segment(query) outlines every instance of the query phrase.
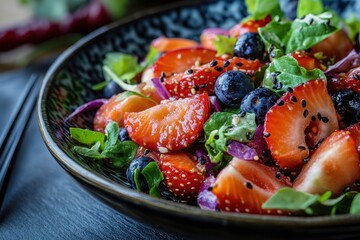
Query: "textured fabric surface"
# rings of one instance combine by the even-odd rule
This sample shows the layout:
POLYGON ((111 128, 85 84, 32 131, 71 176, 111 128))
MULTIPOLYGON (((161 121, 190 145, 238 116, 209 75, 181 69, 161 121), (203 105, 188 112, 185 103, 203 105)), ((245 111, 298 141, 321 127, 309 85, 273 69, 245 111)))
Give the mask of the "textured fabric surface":
MULTIPOLYGON (((50 154, 42 140, 38 127, 34 111, 23 138, 16 151, 16 160, 0 219, 0 239, 111 239, 181 239, 180 237, 149 227, 126 217, 94 198, 84 190, 60 167, 50 154)), ((13 109, 26 81, 31 72, 42 70, 41 69, 29 69, 11 73, 0 74, 0 129, 7 122, 7 118, 13 109)))

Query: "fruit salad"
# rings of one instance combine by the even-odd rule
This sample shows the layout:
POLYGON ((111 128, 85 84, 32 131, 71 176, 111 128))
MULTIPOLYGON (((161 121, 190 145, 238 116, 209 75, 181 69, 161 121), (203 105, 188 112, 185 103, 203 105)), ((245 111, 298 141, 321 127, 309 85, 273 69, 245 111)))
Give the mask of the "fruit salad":
POLYGON ((92 87, 96 91, 102 91, 104 98, 94 100, 76 109, 67 120, 87 111, 97 109, 93 121, 93 129, 69 128, 74 144, 73 152, 89 160, 111 166, 126 178, 129 187, 154 197, 164 198, 184 204, 196 205, 205 210, 255 214, 307 215, 360 214, 360 70, 359 39, 360 21, 354 17, 351 22, 341 19, 335 12, 324 9, 320 0, 311 6, 300 0, 296 19, 290 20, 284 17, 278 1, 246 1, 250 16, 230 29, 210 28, 203 31, 198 41, 161 36, 151 42, 148 55, 139 62, 135 56, 117 52, 107 54, 103 64, 104 81, 92 87))

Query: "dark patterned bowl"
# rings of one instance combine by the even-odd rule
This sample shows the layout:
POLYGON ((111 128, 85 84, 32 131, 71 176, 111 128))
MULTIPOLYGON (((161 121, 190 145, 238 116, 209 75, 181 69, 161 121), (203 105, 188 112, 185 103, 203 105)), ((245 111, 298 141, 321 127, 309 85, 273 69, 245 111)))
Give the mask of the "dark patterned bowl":
MULTIPOLYGON (((69 127, 84 127, 91 128, 92 124, 93 112, 76 117, 65 123, 64 119, 78 106, 93 99, 100 97, 98 93, 91 90, 93 84, 102 81, 103 77, 101 68, 102 61, 106 53, 112 51, 122 51, 143 57, 151 40, 162 35, 173 37, 183 37, 197 40, 202 30, 208 27, 216 27, 229 28, 247 15, 243 1, 232 1, 212 2, 196 1, 192 4, 174 5, 158 11, 149 11, 142 15, 134 16, 130 19, 104 27, 86 37, 64 52, 55 62, 46 75, 40 94, 38 108, 38 116, 40 128, 45 142, 51 153, 62 167, 67 171, 91 193, 104 202, 110 205, 119 211, 137 220, 171 231, 176 231, 192 237, 213 238, 247 238, 256 239, 266 237, 266 239, 295 239, 307 237, 322 239, 341 239, 353 237, 360 237, 360 216, 308 217, 265 216, 248 214, 236 214, 206 211, 196 207, 160 199, 156 199, 128 188, 123 176, 117 173, 110 167, 102 167, 92 162, 73 154, 71 150, 73 143, 69 136, 69 127)), ((360 11, 359 1, 328 1, 327 5, 345 14, 350 10, 356 12, 360 11)), ((288 17, 294 12, 294 0, 282 1, 282 5, 289 12, 288 17)))

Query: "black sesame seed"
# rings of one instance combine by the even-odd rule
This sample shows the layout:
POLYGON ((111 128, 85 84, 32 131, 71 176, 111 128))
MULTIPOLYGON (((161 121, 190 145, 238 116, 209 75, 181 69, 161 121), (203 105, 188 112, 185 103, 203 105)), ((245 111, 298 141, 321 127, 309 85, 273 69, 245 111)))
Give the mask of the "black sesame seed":
POLYGON ((166 77, 161 76, 160 78, 160 82, 164 82, 165 78, 166 77))
POLYGON ((191 69, 187 69, 189 70, 186 70, 185 74, 192 74, 193 72, 193 70, 191 69))
POLYGON ((316 121, 316 117, 313 115, 311 118, 312 121, 316 121))
POLYGON ((263 133, 264 137, 270 137, 270 133, 266 132, 263 133))
POLYGON ((346 186, 343 190, 343 193, 346 193, 350 191, 351 189, 351 187, 350 186, 346 186))
POLYGON ((308 116, 309 112, 306 108, 303 113, 304 118, 306 118, 308 116))
POLYGON ((151 150, 147 149, 144 151, 144 155, 148 155, 146 154, 150 153, 150 151, 151 150))
POLYGON ((276 90, 278 90, 282 89, 283 85, 282 81, 281 83, 280 81, 278 84, 273 86, 272 88, 276 90))
POLYGON ((243 63, 239 62, 234 65, 241 67, 242 65, 243 67, 243 63))
POLYGON ((166 76, 165 72, 161 72, 161 77, 165 78, 166 76))
POLYGON ((322 117, 321 119, 324 123, 328 123, 329 121, 330 120, 326 117, 322 117))
POLYGON ((278 103, 278 106, 283 106, 285 102, 282 100, 281 99, 278 103))
POLYGON ((273 79, 277 77, 282 73, 278 71, 275 72, 273 72, 272 71, 271 76, 273 79))
POLYGON ((302 107, 305 108, 307 104, 306 100, 304 99, 302 99, 301 102, 302 107))
POLYGON ((358 181, 354 181, 356 182, 354 183, 356 187, 360 187, 360 180, 356 180, 358 181))
POLYGON ((297 100, 296 96, 291 96, 290 99, 291 101, 296 103, 297 101, 297 100))
POLYGON ((293 93, 293 89, 290 87, 289 86, 286 90, 291 93, 293 93))
POLYGON ((206 158, 204 156, 200 156, 198 159, 198 162, 202 165, 204 165, 206 162, 206 158))
POLYGON ((303 151, 304 150, 306 150, 306 147, 301 145, 299 145, 298 148, 299 149, 303 151))
POLYGON ((253 187, 251 183, 250 182, 246 182, 245 185, 248 189, 252 189, 253 187))
POLYGON ((239 113, 239 117, 245 117, 246 113, 247 112, 243 112, 243 111, 239 113))
POLYGON ((254 135, 250 132, 247 132, 246 134, 246 138, 249 140, 253 140, 254 139, 254 135))
POLYGON ((311 18, 309 24, 311 25, 313 23, 314 19, 311 18))
POLYGON ((214 67, 219 63, 215 60, 212 60, 209 65, 211 66, 209 67, 214 67))
POLYGON ((281 179, 282 173, 281 175, 281 171, 280 173, 279 171, 275 173, 275 177, 278 179, 281 179))
POLYGON ((354 79, 359 80, 360 78, 358 74, 356 73, 354 73, 353 76, 354 79))
POLYGON ((201 84, 200 83, 199 88, 205 88, 209 85, 205 84, 201 84))
POLYGON ((317 114, 318 121, 319 120, 323 119, 322 118, 321 114, 320 113, 319 111, 317 114))
POLYGON ((271 51, 270 52, 270 56, 273 58, 277 57, 276 56, 276 52, 273 50, 271 51))
POLYGON ((223 67, 228 67, 230 64, 230 60, 229 62, 228 60, 224 62, 223 67))
POLYGON ((222 72, 223 70, 223 68, 218 66, 215 66, 214 69, 219 72, 222 72))

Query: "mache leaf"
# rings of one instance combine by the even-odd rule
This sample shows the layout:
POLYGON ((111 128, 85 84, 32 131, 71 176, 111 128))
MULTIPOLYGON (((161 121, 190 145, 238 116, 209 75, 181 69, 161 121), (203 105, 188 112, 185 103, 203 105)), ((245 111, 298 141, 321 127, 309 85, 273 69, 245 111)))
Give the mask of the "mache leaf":
POLYGON ((150 196, 159 197, 160 197, 160 193, 159 186, 163 179, 164 179, 163 175, 156 162, 150 162, 141 172, 141 174, 145 177, 147 184, 149 188, 149 192, 150 196))
POLYGON ((214 43, 215 48, 217 52, 216 56, 220 56, 224 54, 229 54, 234 55, 234 47, 237 40, 236 38, 232 37, 228 37, 220 35, 218 35, 215 40, 214 43))
POLYGON ((90 130, 86 129, 76 128, 70 128, 70 136, 75 140, 78 142, 88 146, 92 146, 96 143, 99 142, 100 144, 100 148, 103 149, 104 147, 105 140, 105 136, 103 133, 90 130))

